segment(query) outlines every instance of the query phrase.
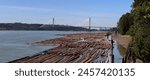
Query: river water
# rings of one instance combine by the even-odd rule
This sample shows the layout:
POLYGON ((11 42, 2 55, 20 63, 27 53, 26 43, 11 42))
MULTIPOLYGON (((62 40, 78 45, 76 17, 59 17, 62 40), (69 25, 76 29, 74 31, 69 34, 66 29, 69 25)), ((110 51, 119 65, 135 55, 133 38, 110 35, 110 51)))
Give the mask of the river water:
MULTIPOLYGON (((55 47, 53 46, 35 46, 31 45, 32 43, 44 40, 56 38, 60 37, 62 37, 55 34, 66 34, 79 33, 81 32, 67 31, 0 31, 0 63, 8 62, 9 61, 23 57, 32 55, 39 52, 55 47)), ((120 59, 121 55, 120 57, 119 52, 116 44, 114 51, 115 55, 115 62, 120 62, 120 59)))

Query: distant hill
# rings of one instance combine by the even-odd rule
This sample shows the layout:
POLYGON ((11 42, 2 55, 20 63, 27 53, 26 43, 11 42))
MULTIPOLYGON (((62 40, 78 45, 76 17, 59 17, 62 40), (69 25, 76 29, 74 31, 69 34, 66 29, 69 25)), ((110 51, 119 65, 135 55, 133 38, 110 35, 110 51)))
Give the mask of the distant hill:
POLYGON ((34 24, 20 23, 0 23, 0 30, 36 30, 51 31, 86 31, 90 30, 82 27, 71 26, 67 25, 47 25, 41 26, 44 24, 34 24))

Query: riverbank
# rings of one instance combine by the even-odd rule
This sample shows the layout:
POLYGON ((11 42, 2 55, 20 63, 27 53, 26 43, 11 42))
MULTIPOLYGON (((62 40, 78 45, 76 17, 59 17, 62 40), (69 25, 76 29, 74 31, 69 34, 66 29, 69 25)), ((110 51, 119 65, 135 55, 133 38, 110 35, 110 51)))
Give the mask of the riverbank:
POLYGON ((130 51, 128 50, 130 46, 131 40, 132 42, 132 37, 128 35, 114 34, 114 41, 115 39, 118 43, 118 47, 120 52, 123 57, 122 60, 123 63, 143 63, 143 61, 137 58, 136 57, 134 54, 130 53, 130 51))
POLYGON ((130 41, 131 43, 132 37, 128 35, 115 34, 114 35, 114 41, 115 39, 118 43, 120 45, 124 48, 127 49, 129 45, 130 41))
POLYGON ((122 56, 122 60, 123 64, 125 59, 125 63, 127 60, 125 58, 127 57, 127 53, 126 52, 132 39, 132 37, 128 35, 122 35, 118 33, 114 34, 116 33, 113 34, 113 39, 117 41, 118 45, 118 47, 119 51, 122 56))
POLYGON ((27 56, 23 58, 18 59, 13 61, 9 61, 12 63, 103 63, 107 61, 108 53, 112 52, 111 51, 111 47, 112 47, 111 43, 112 42, 107 39, 106 38, 107 33, 105 32, 86 32, 87 33, 72 34, 64 35, 60 35, 64 37, 53 39, 47 40, 39 42, 34 43, 33 45, 50 45, 57 46, 57 47, 39 53, 32 56, 27 56))

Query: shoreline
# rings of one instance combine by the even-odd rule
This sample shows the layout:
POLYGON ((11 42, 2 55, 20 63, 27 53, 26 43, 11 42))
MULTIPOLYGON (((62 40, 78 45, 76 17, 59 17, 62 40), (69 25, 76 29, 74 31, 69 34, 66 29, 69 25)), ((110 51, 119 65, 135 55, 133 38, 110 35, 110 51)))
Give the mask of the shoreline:
POLYGON ((18 59, 8 62, 11 63, 105 63, 107 59, 108 55, 111 51, 111 41, 110 41, 107 39, 106 38, 107 32, 84 32, 86 33, 71 34, 63 35, 63 37, 59 38, 52 39, 39 42, 34 43, 33 45, 50 45, 57 46, 57 47, 41 52, 32 56, 28 56, 18 59))
POLYGON ((117 33, 116 35, 115 33, 113 39, 117 41, 119 45, 120 45, 124 48, 127 49, 132 39, 132 37, 128 35, 121 35, 117 33))
POLYGON ((121 54, 122 54, 123 57, 122 60, 123 63, 143 63, 143 61, 135 57, 137 56, 133 55, 129 52, 128 53, 129 50, 128 49, 130 48, 130 44, 132 40, 132 37, 128 35, 125 35, 117 34, 115 35, 114 36, 114 40, 116 40, 118 42, 119 46, 118 46, 121 54))

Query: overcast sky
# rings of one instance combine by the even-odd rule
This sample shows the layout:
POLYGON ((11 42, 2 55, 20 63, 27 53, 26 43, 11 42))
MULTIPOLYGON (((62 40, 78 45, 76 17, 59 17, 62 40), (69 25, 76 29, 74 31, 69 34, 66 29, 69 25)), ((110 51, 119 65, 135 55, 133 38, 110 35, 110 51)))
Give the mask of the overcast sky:
POLYGON ((88 18, 91 17, 92 19, 92 25, 95 26, 116 26, 118 21, 122 14, 123 14, 130 11, 131 9, 131 5, 133 1, 134 0, 0 0, 0 23, 20 22, 27 23, 35 23, 50 24, 52 23, 52 19, 54 16, 56 23, 56 24, 73 25, 80 25, 84 26, 88 25, 88 18))

